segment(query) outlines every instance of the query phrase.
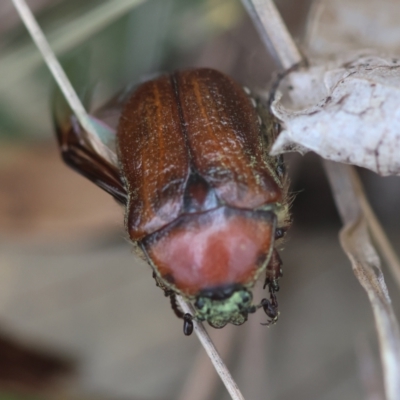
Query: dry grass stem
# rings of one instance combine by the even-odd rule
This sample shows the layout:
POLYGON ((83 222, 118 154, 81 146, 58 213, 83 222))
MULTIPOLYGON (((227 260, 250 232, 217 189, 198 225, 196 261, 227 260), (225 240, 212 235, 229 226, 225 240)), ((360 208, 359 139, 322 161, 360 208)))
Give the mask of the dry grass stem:
MULTIPOLYGON (((114 153, 109 150, 99 139, 97 134, 81 102, 62 68, 49 45, 44 35, 36 21, 31 11, 24 0, 12 0, 29 32, 40 51, 57 83, 62 91, 69 105, 77 117, 80 123, 85 130, 92 146, 98 154, 112 164, 116 165, 117 161, 114 153)), ((240 391, 227 368, 223 362, 211 340, 201 323, 194 322, 194 326, 195 332, 211 360, 217 372, 223 381, 233 400, 240 400, 244 399, 240 391)), ((178 301, 184 312, 194 313, 190 306, 179 296, 178 301)))
MULTIPOLYGON (((183 388, 179 397, 179 400, 185 400, 189 399, 194 400, 206 400, 214 398, 220 382, 216 373, 210 366, 210 360, 207 354, 201 349, 200 349, 193 363, 193 366, 186 380, 183 388)), ((232 326, 228 326, 222 330, 217 330, 213 336, 213 344, 217 347, 222 358, 227 359, 233 350, 233 345, 237 330, 232 326)))
MULTIPOLYGON (((53 29, 46 34, 47 39, 52 45, 52 49, 55 54, 59 55, 77 46, 133 8, 148 0, 121 0, 117 2, 110 0, 107 2, 101 3, 94 8, 53 29)), ((43 62, 42 58, 37 56, 37 52, 35 48, 29 45, 24 45, 2 53, 2 61, 0 67, 0 74, 9 78, 5 80, 0 81, 0 88, 4 90, 22 79, 27 74, 43 62)))
MULTIPOLYGON (((255 313, 246 323, 244 340, 241 343, 241 347, 239 357, 240 361, 240 365, 235 371, 240 378, 240 382, 241 386, 246 387, 246 396, 251 399, 259 399, 262 392, 264 398, 270 387, 273 386, 273 377, 266 373, 269 369, 271 360, 269 356, 274 349, 273 332, 268 328, 260 326, 260 321, 255 313), (251 368, 247 367, 251 364, 251 368)), ((259 281, 253 291, 254 298, 261 298, 265 297, 265 291, 261 282, 259 281)))
POLYGON ((243 3, 250 15, 264 43, 272 54, 275 55, 275 59, 284 69, 288 69, 302 62, 302 57, 293 39, 290 34, 272 0, 242 0, 243 3))
POLYGON ((384 400, 384 394, 383 387, 380 376, 380 367, 377 360, 374 356, 371 344, 365 332, 361 332, 355 339, 355 349, 357 358, 358 372, 359 380, 362 386, 365 400, 384 400))
POLYGON ((372 236, 376 244, 388 266, 399 288, 400 288, 400 261, 387 236, 378 219, 372 209, 367 199, 363 189, 362 184, 355 170, 351 168, 351 178, 361 207, 365 217, 372 236))
POLYGON ((400 329, 390 299, 380 266, 380 260, 370 241, 366 220, 359 200, 357 188, 352 177, 355 172, 351 166, 325 161, 324 164, 332 189, 335 201, 344 225, 340 235, 341 245, 351 261, 354 273, 361 284, 366 291, 370 301, 374 315, 379 342, 381 359, 383 367, 386 398, 390 400, 398 400, 400 391, 400 329))
POLYGON ((32 38, 42 55, 53 76, 64 95, 70 107, 73 111, 82 126, 85 130, 92 146, 98 154, 112 164, 117 164, 115 154, 108 149, 100 140, 80 100, 65 73, 50 46, 48 42, 31 11, 24 0, 12 0, 19 14, 30 34, 32 38))
MULTIPOLYGON (((194 330, 201 343, 208 355, 214 367, 224 384, 232 399, 235 400, 244 400, 244 398, 232 376, 220 356, 212 341, 204 327, 203 324, 194 320, 194 330)), ((181 296, 177 296, 177 300, 179 305, 184 313, 194 314, 193 308, 187 302, 183 300, 181 296)))

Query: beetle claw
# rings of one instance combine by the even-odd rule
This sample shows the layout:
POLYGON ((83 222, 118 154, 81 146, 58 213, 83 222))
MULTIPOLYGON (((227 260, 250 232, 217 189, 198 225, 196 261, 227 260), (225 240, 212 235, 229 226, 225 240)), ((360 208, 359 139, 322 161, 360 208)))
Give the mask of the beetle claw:
POLYGON ((185 313, 183 317, 184 322, 183 327, 183 331, 186 336, 190 336, 192 334, 194 325, 193 324, 193 317, 191 314, 187 313, 185 313))
POLYGON ((276 297, 272 288, 270 286, 270 294, 271 300, 265 299, 267 298, 262 299, 260 305, 263 309, 266 314, 270 319, 267 323, 260 323, 263 325, 268 326, 276 323, 278 319, 279 315, 277 298, 276 297))
POLYGON ((265 323, 260 323, 261 325, 266 326, 270 326, 275 324, 276 323, 277 323, 279 315, 279 312, 278 312, 275 318, 269 320, 265 323))
POLYGON ((264 298, 264 300, 263 298, 260 305, 261 305, 266 315, 272 319, 274 319, 277 317, 278 313, 277 308, 275 304, 269 300, 264 298))

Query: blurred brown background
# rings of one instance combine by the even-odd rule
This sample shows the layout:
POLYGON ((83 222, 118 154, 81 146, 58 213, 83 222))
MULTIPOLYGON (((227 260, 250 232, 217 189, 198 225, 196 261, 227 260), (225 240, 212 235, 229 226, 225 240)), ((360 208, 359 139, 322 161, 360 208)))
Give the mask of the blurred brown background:
MULTIPOLYGON (((106 194, 62 164, 57 149, 51 123, 51 101, 54 83, 9 1, 1 1, 0 10, 0 398, 75 399, 228 399, 227 394, 205 361, 211 378, 201 374, 195 377, 199 386, 190 386, 191 372, 199 362, 200 347, 195 336, 183 337, 181 321, 173 315, 168 301, 154 284, 149 267, 135 258, 123 228, 123 210, 106 194)), ((293 155, 288 156, 293 192, 297 194, 293 209, 294 223, 283 253, 284 271, 279 297, 281 316, 278 324, 270 328, 260 326, 264 316, 257 314, 244 326, 209 331, 226 354, 226 360, 246 399, 300 400, 383 399, 381 372, 372 315, 366 295, 356 280, 337 240, 340 223, 318 158, 311 154, 304 157, 293 155)), ((207 66, 220 69, 247 86, 267 88, 276 68, 238 0, 150 0, 141 2, 124 0, 30 0, 29 4, 78 90, 90 87, 95 91, 95 103, 100 104, 129 82, 136 82, 153 73, 192 66, 207 66)), ((367 171, 360 171, 372 203, 397 248, 400 239, 399 178, 381 178, 367 171)), ((281 0, 276 2, 293 35, 301 42, 310 1, 281 0)), ((387 282, 396 312, 400 312, 399 295, 389 273, 385 269, 387 282)))

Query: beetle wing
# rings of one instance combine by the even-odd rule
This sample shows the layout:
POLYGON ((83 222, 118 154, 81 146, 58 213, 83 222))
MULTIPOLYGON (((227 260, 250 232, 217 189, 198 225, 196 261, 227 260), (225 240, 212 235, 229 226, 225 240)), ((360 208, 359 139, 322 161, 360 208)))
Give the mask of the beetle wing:
MULTIPOLYGON (((118 92, 94 112, 94 116, 112 128, 116 131, 121 114, 127 102, 139 85, 136 83, 126 85, 128 86, 118 92)), ((114 142, 116 138, 114 131, 114 142)))
POLYGON ((242 209, 254 209, 282 200, 282 191, 273 177, 264 156, 266 149, 261 137, 257 113, 250 99, 239 85, 223 74, 211 69, 197 69, 162 76, 139 87, 126 103, 120 118, 117 134, 117 150, 129 196, 126 224, 132 240, 138 240, 162 228, 183 214, 205 212, 223 204, 242 209))
POLYGON ((118 155, 124 175, 129 195, 127 218, 128 229, 132 239, 137 240, 171 222, 179 216, 182 210, 185 187, 189 172, 189 156, 173 85, 169 76, 163 76, 153 81, 147 82, 140 86, 126 104, 121 116, 118 128, 117 139, 118 155))
POLYGON ((174 73, 175 86, 177 90, 192 162, 198 172, 210 185, 216 192, 219 199, 231 206, 241 208, 253 209, 268 203, 274 203, 281 199, 281 190, 271 175, 269 167, 264 157, 263 144, 260 133, 260 126, 255 108, 250 99, 241 87, 228 77, 217 71, 210 69, 198 69, 174 73))
MULTIPOLYGON (((57 97, 53 113, 53 118, 58 141, 63 160, 73 169, 93 182, 98 186, 113 196, 120 204, 127 204, 127 197, 117 163, 111 163, 102 156, 96 149, 92 142, 90 137, 79 124, 77 120, 63 99, 57 97)), ((103 145, 105 151, 113 153, 103 145)), ((100 139, 98 140, 101 145, 100 139)))

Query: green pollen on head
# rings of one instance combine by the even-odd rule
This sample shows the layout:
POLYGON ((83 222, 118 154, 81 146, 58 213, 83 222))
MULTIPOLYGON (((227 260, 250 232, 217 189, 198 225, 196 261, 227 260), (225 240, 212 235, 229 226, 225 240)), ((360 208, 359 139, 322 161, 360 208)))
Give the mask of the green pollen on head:
POLYGON ((196 313, 196 318, 202 321, 206 321, 215 328, 223 328, 227 323, 231 323, 235 325, 242 325, 247 319, 248 314, 251 308, 252 296, 251 292, 244 288, 233 292, 231 296, 222 300, 218 300, 207 297, 199 297, 195 304, 197 310, 196 313))

